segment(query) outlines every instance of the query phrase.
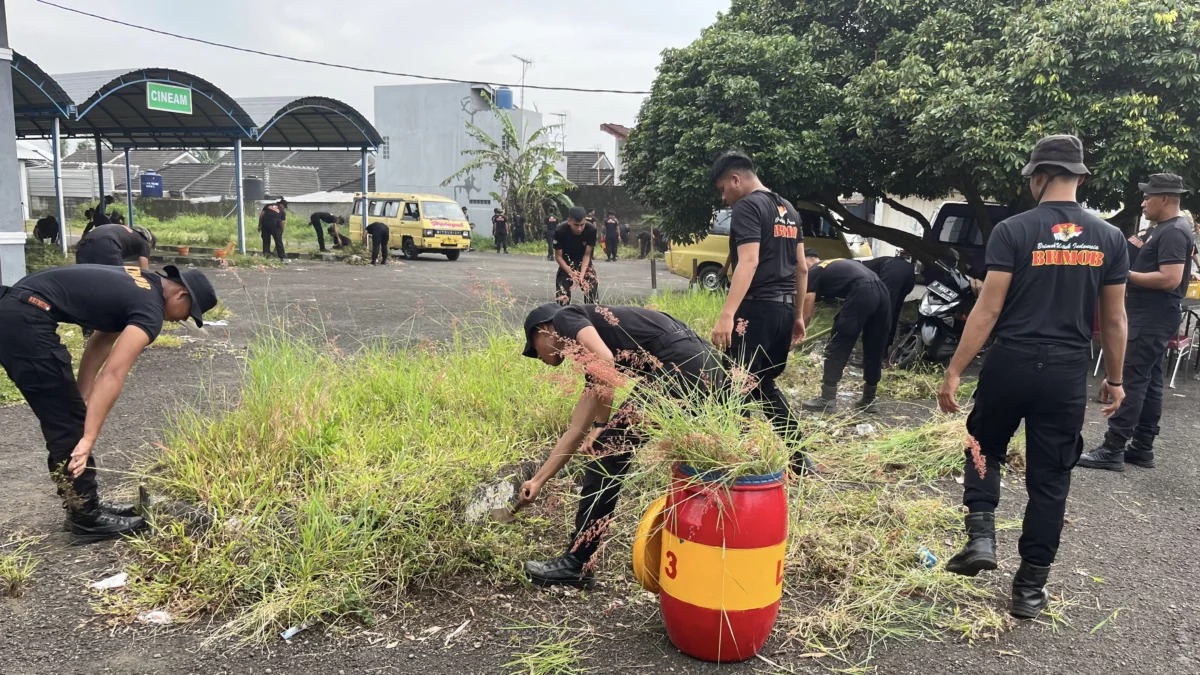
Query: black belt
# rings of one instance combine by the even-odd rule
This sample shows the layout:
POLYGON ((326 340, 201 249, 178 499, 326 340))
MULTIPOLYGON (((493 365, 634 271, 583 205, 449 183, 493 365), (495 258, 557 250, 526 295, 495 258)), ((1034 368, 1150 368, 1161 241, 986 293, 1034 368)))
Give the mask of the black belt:
POLYGON ((1075 356, 1089 352, 1089 347, 1085 346, 1072 347, 1061 345, 1016 341, 1003 338, 996 338, 996 345, 1010 350, 1029 355, 1056 356, 1075 356))
POLYGON ((796 298, 795 294, 780 294, 782 295, 768 296, 762 296, 746 295, 744 299, 749 300, 765 302, 773 302, 794 305, 796 298))
POLYGON ((690 329, 684 329, 674 332, 665 334, 647 342, 643 347, 644 350, 652 354, 671 345, 682 341, 694 339, 700 341, 699 337, 695 332, 690 329))

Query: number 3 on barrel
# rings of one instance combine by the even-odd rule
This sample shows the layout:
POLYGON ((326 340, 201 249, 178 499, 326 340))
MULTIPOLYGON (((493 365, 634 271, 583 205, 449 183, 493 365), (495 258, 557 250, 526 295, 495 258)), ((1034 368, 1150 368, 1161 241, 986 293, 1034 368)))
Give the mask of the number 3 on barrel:
POLYGON ((666 554, 667 564, 664 571, 668 578, 675 579, 677 575, 677 558, 674 552, 668 551, 666 554))

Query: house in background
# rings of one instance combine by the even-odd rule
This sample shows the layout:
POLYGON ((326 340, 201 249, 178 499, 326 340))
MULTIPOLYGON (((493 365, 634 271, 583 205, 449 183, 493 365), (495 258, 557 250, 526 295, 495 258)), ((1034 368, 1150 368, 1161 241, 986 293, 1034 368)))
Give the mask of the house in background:
POLYGON ((568 151, 563 153, 566 161, 566 177, 577 186, 612 186, 615 182, 615 168, 605 152, 598 150, 587 151, 568 151))
POLYGON ((624 149, 631 129, 619 124, 607 123, 601 125, 600 129, 615 138, 615 152, 613 156, 614 174, 614 180, 616 185, 620 185, 623 183, 622 176, 623 154, 624 149))

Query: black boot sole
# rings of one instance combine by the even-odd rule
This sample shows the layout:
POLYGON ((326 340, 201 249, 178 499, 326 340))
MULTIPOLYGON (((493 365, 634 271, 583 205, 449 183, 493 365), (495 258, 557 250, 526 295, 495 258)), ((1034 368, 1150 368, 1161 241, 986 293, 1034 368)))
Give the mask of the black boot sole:
POLYGON ((1009 615, 1021 620, 1031 620, 1036 618, 1048 607, 1049 599, 1047 592, 1043 591, 1044 601, 1037 606, 1021 605, 1011 605, 1009 615))
POLYGON ((994 556, 975 555, 959 561, 952 558, 945 566, 946 571, 963 576, 970 577, 975 577, 982 571, 993 571, 998 569, 998 562, 994 556))
POLYGON ((1081 458, 1076 465, 1079 467, 1093 469, 1104 470, 1116 472, 1124 472, 1125 462, 1122 462, 1118 464, 1110 463, 1101 463, 1088 461, 1081 458))
POLYGON ((1126 458, 1125 463, 1147 469, 1153 469, 1157 467, 1154 459, 1146 460, 1134 459, 1126 458))
POLYGON ((836 413, 836 404, 832 404, 824 406, 819 406, 807 404, 802 404, 802 409, 806 411, 825 414, 831 414, 836 413))
POLYGON ((79 545, 84 545, 132 536, 142 530, 144 526, 129 530, 118 532, 94 533, 78 533, 72 532, 70 536, 70 544, 74 546, 79 545))
POLYGON ((527 572, 526 576, 533 585, 542 588, 548 588, 561 585, 583 590, 589 590, 595 587, 595 579, 591 578, 564 580, 543 578, 531 575, 527 572))

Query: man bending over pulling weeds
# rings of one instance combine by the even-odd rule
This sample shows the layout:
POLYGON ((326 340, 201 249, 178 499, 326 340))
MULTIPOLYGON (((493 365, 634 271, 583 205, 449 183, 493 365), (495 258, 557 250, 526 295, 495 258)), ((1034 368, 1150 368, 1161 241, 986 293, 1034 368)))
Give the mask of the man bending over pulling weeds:
MULTIPOLYGON (((726 380, 719 353, 684 324, 664 313, 635 307, 584 305, 562 307, 551 302, 534 309, 525 320, 526 344, 524 355, 557 367, 568 357, 584 368, 587 384, 573 412, 569 429, 564 433, 539 471, 520 488, 519 505, 535 502, 545 482, 557 474, 583 445, 592 458, 585 470, 574 532, 564 554, 551 560, 526 562, 526 574, 537 586, 567 585, 587 588, 593 583, 592 560, 599 548, 617 502, 622 479, 628 469, 634 449, 644 440, 630 422, 630 410, 610 414, 614 390, 624 381, 624 373, 635 373, 642 378, 637 387, 660 383, 665 392, 685 406, 691 392, 717 390, 726 380)), ((636 390, 629 400, 638 399, 636 390)))

